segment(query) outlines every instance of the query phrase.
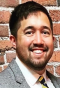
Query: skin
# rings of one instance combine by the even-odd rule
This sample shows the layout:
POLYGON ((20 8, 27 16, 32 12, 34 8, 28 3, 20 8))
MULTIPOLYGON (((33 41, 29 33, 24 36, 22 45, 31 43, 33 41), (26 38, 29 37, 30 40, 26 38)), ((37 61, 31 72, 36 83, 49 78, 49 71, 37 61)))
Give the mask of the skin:
POLYGON ((17 55, 21 61, 25 64, 30 68, 37 72, 38 74, 42 74, 45 70, 46 65, 50 59, 53 53, 53 47, 54 49, 53 44, 54 38, 52 34, 52 30, 50 26, 50 23, 48 17, 44 13, 39 11, 39 12, 32 14, 31 14, 26 18, 28 19, 23 19, 21 22, 21 26, 18 30, 17 34, 17 38, 16 38, 12 35, 10 36, 10 40, 11 40, 13 45, 15 46, 17 55))

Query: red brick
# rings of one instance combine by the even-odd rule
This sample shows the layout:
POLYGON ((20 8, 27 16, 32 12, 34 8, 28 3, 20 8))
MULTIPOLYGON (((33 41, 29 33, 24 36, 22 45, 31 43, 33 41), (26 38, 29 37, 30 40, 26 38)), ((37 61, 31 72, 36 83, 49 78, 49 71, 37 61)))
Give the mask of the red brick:
POLYGON ((60 66, 57 66, 55 70, 56 74, 60 76, 60 66))
POLYGON ((7 63, 9 63, 13 60, 12 59, 16 57, 16 53, 6 53, 7 63))
POLYGON ((60 62, 60 51, 56 51, 55 54, 56 52, 56 62, 60 62))
POLYGON ((53 65, 47 65, 47 69, 50 73, 54 74, 54 70, 53 65))
POLYGON ((8 26, 0 25, 0 37, 8 37, 9 35, 8 30, 8 26))
POLYGON ((0 65, 3 64, 4 64, 4 58, 1 54, 0 56, 0 65))
POLYGON ((6 69, 8 65, 4 65, 3 68, 6 69))
POLYGON ((49 13, 53 21, 60 21, 60 10, 50 10, 49 13))
POLYGON ((18 5, 19 4, 19 0, 0 0, 0 6, 6 6, 4 7, 13 6, 11 7, 18 5))
POLYGON ((10 12, 8 11, 0 11, 0 23, 8 23, 10 18, 10 12))
POLYGON ((50 58, 50 62, 60 62, 60 51, 55 51, 53 54, 51 60, 50 58))
POLYGON ((44 5, 56 5, 56 0, 34 0, 32 1, 36 1, 36 2, 41 4, 44 5))
POLYGON ((0 67, 0 72, 2 72, 2 67, 0 67))
POLYGON ((53 34, 60 35, 60 23, 54 23, 53 28, 53 34))
POLYGON ((57 44, 58 40, 58 37, 55 37, 54 42, 54 48, 58 48, 58 42, 57 44))
POLYGON ((49 62, 55 62, 56 60, 56 53, 54 52, 49 62))
POLYGON ((28 1, 33 1, 31 0, 21 0, 23 4, 24 3, 28 1))
POLYGON ((22 3, 29 1, 34 1, 43 5, 56 5, 56 0, 22 0, 22 3))
POLYGON ((0 50, 8 50, 12 47, 13 47, 10 41, 8 40, 0 40, 0 50))

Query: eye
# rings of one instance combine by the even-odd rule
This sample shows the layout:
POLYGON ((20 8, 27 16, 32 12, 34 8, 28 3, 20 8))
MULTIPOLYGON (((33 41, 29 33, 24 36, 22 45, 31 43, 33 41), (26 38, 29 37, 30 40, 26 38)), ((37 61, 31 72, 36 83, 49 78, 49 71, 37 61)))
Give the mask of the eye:
POLYGON ((50 35, 50 31, 46 30, 45 30, 41 32, 43 33, 42 34, 46 36, 49 36, 50 35))
POLYGON ((32 31, 34 30, 26 30, 25 33, 26 36, 32 36, 34 32, 32 31))
POLYGON ((32 34, 32 31, 28 31, 24 34, 32 34))
POLYGON ((45 34, 49 34, 49 32, 47 31, 42 32, 45 34))

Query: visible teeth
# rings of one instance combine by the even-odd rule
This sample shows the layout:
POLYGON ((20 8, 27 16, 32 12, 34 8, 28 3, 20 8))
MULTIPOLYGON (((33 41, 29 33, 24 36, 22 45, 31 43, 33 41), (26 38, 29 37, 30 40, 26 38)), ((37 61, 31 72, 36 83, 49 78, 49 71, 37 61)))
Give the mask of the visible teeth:
POLYGON ((42 53, 42 51, 40 50, 36 50, 33 52, 38 53, 42 53))

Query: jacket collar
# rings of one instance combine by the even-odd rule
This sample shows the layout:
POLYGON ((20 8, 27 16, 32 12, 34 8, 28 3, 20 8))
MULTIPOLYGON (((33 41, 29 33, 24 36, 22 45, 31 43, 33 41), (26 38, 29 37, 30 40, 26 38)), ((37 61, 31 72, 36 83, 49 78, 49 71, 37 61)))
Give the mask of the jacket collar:
POLYGON ((48 76, 55 87, 56 88, 60 88, 60 78, 56 77, 47 71, 46 70, 47 76, 48 76))
MULTIPOLYGON (((20 88, 30 88, 27 83, 23 75, 16 62, 14 58, 11 63, 10 62, 9 66, 13 73, 15 77, 16 82, 22 84, 24 85, 20 88)), ((47 75, 50 79, 55 87, 56 88, 60 88, 59 85, 60 87, 60 82, 59 84, 60 80, 60 79, 54 76, 50 73, 47 71, 46 70, 47 75)))
POLYGON ((30 88, 27 83, 24 77, 17 64, 14 58, 11 63, 10 62, 9 66, 13 73, 15 77, 16 82, 22 84, 22 87, 20 88, 30 88))

